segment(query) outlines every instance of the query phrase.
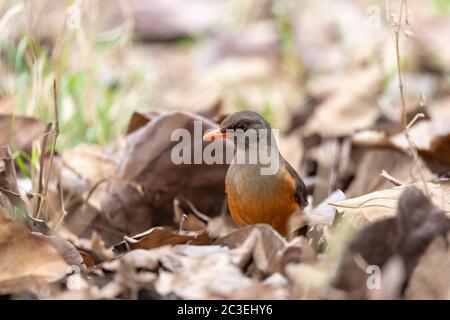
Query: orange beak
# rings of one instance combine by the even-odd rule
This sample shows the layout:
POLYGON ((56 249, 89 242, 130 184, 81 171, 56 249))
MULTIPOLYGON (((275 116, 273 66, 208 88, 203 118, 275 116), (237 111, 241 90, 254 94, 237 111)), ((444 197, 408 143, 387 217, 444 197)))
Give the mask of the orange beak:
POLYGON ((227 137, 227 133, 225 132, 221 132, 220 129, 216 129, 214 130, 209 132, 204 135, 203 138, 204 141, 209 141, 213 139, 221 138, 225 138, 227 137))

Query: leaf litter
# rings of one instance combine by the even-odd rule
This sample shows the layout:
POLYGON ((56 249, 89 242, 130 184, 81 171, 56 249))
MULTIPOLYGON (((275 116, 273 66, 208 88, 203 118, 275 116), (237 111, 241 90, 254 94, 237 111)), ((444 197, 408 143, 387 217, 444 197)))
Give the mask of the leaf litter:
MULTIPOLYGON (((224 27, 218 17, 229 10, 222 0, 214 4, 201 0, 185 11, 183 1, 175 0, 163 4, 134 0, 129 10, 138 42, 135 49, 124 48, 120 57, 104 58, 124 70, 137 68, 129 62, 139 58, 138 69, 153 70, 145 83, 154 88, 150 107, 132 114, 120 135, 103 145, 81 143, 74 147, 49 150, 57 137, 58 111, 49 126, 35 117, 19 115, 11 97, 0 95, 0 294, 13 297, 49 299, 449 299, 450 182, 449 133, 450 98, 443 71, 449 68, 440 29, 449 23, 427 13, 430 3, 410 3, 415 20, 413 41, 418 45, 403 52, 411 73, 404 78, 420 83, 420 91, 406 87, 406 114, 401 114, 396 80, 392 80, 396 68, 395 53, 384 45, 391 40, 391 26, 382 24, 376 37, 365 28, 366 7, 358 1, 344 3, 345 9, 312 1, 277 3, 268 14, 266 1, 253 1, 246 25, 224 27), (238 228, 227 213, 224 185, 227 164, 174 165, 170 157, 175 141, 170 140, 173 130, 183 128, 192 134, 195 120, 202 122, 202 133, 213 128, 228 114, 248 107, 261 113, 280 131, 280 150, 305 180, 311 204, 302 215, 292 216, 288 238, 281 237, 271 226, 261 224, 238 228), (404 115, 410 125, 406 128, 398 123, 404 115), (196 10, 208 13, 200 20, 196 10), (335 34, 339 27, 351 31, 335 34)), ((110 6, 99 24, 109 27, 121 10, 110 6)), ((193 143, 204 148, 207 144, 200 137, 193 143)), ((38 34, 38 39, 54 39, 49 35, 38 34)), ((15 71, 5 68, 6 76, 15 71)))

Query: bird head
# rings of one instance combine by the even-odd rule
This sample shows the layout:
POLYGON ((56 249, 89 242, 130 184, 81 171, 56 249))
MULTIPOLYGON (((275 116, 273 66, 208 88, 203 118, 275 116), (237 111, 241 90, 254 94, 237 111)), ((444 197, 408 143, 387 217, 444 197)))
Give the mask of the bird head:
POLYGON ((249 130, 254 130, 258 134, 262 129, 270 131, 271 127, 270 125, 262 116, 255 112, 251 111, 239 111, 228 116, 223 120, 218 129, 206 133, 203 137, 204 140, 210 140, 216 138, 231 138, 238 137, 244 134, 249 130))

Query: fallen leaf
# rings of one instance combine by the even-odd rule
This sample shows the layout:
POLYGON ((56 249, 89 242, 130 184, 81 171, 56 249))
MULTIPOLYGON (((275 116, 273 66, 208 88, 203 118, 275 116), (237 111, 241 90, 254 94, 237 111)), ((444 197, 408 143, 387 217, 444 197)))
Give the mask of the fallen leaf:
POLYGON ((257 269, 261 272, 270 274, 279 270, 278 256, 280 251, 286 246, 286 242, 271 226, 264 224, 255 224, 239 229, 223 237, 216 240, 213 244, 226 246, 236 249, 235 263, 244 268, 251 259, 255 261, 257 269))
POLYGON ((45 240, 32 234, 24 227, 11 220, 4 218, 0 216, 0 257, 0 292, 5 293, 11 293, 26 290, 34 291, 43 286, 48 282, 56 281, 65 275, 70 269, 68 265, 53 246, 45 240))
POLYGON ((13 202, 18 198, 19 192, 17 181, 17 177, 13 159, 11 153, 9 146, 0 146, 0 158, 2 170, 0 170, 0 192, 5 193, 8 198, 13 202))
MULTIPOLYGON (((127 146, 122 159, 102 201, 102 210, 116 228, 125 234, 136 234, 154 226, 163 225, 175 226, 173 215, 173 202, 176 197, 183 197, 192 202, 198 210, 209 216, 219 215, 224 198, 224 180, 228 166, 219 164, 208 165, 204 163, 199 165, 185 164, 176 165, 171 159, 172 148, 179 142, 170 140, 174 129, 187 129, 194 138, 191 148, 204 147, 210 142, 203 142, 201 136, 206 130, 217 127, 217 125, 202 117, 184 112, 171 112, 158 116, 141 128, 127 136, 127 146), (194 125, 195 120, 201 121, 203 132, 193 135, 194 125)), ((226 146, 232 148, 231 142, 226 142, 226 146)))
MULTIPOLYGON (((378 149, 368 149, 364 148, 359 150, 361 155, 355 162, 357 166, 355 173, 355 177, 346 191, 346 195, 350 198, 370 193, 379 190, 385 189, 393 186, 392 182, 389 181, 380 175, 383 169, 392 176, 406 185, 416 181, 419 177, 417 173, 417 168, 413 157, 403 152, 386 148, 378 149)), ((432 174, 423 161, 419 159, 418 162, 425 180, 429 181, 437 177, 432 174)))
POLYGON ((210 239, 205 231, 196 232, 192 231, 189 232, 185 231, 178 232, 162 227, 156 227, 137 235, 136 235, 131 238, 126 237, 124 241, 114 246, 114 250, 117 252, 122 252, 128 249, 151 249, 166 245, 185 244, 208 245, 213 241, 210 239))
POLYGON ((174 272, 161 272, 155 284, 156 290, 162 295, 172 294, 183 299, 221 299, 229 297, 250 286, 255 282, 251 279, 244 276, 239 267, 233 264, 229 252, 225 251, 219 251, 198 257, 190 257, 190 259, 185 259, 183 264, 174 272))
POLYGON ((399 200, 398 207, 398 212, 396 217, 397 225, 397 239, 395 243, 395 251, 403 257, 407 277, 409 277, 417 264, 419 258, 434 238, 441 236, 445 237, 450 230, 450 218, 443 212, 442 207, 436 206, 436 202, 432 203, 418 188, 410 187, 405 190, 399 200))
POLYGON ((95 231, 92 232, 91 241, 91 247, 92 251, 96 253, 102 260, 109 260, 113 258, 114 257, 114 253, 112 249, 106 247, 105 243, 99 234, 95 231))
POLYGON ((129 134, 144 126, 149 122, 160 113, 153 111, 151 111, 146 113, 138 112, 134 112, 129 122, 127 129, 126 134, 129 134))
POLYGON ((215 239, 224 237, 233 232, 238 228, 233 220, 230 215, 226 214, 221 214, 220 216, 214 217, 209 220, 206 227, 206 231, 211 238, 215 239))
MULTIPOLYGON (((426 158, 435 160, 446 167, 450 167, 450 126, 448 125, 450 121, 450 117, 443 115, 428 121, 422 121, 413 126, 409 131, 410 138, 421 155, 426 158)), ((408 151, 412 148, 411 147, 404 133, 400 133, 390 138, 391 144, 401 150, 408 151)))
POLYGON ((26 222, 28 218, 27 207, 21 197, 21 194, 17 182, 17 177, 14 163, 9 146, 0 146, 0 161, 3 168, 0 172, 0 208, 3 208, 3 215, 9 217, 26 222))
POLYGON ((62 157, 63 165, 70 170, 91 184, 94 184, 103 179, 111 177, 120 159, 120 153, 116 154, 112 154, 108 153, 98 145, 88 144, 80 144, 75 147, 64 151, 62 157))
MULTIPOLYGON (((398 200, 403 191, 409 186, 407 185, 403 186, 377 191, 358 197, 345 200, 330 204, 333 207, 345 218, 348 218, 358 228, 382 219, 396 216, 398 200)), ((441 181, 437 183, 428 183, 426 184, 434 204, 448 214, 450 214, 450 183, 447 181, 441 181)), ((417 183, 414 185, 422 190, 424 189, 423 183, 417 183)))
POLYGON ((37 237, 45 240, 53 246, 68 265, 78 267, 82 270, 86 267, 83 263, 83 259, 81 255, 77 249, 71 243, 57 235, 46 235, 39 233, 33 232, 32 234, 37 237))
POLYGON ((423 255, 420 259, 417 266, 412 274, 407 287, 405 290, 405 299, 416 300, 448 300, 450 292, 450 253, 448 244, 448 240, 442 237, 438 237, 430 244, 423 255))
POLYGON ((87 253, 83 251, 79 250, 79 254, 80 254, 83 260, 84 265, 88 268, 91 268, 95 266, 95 263, 92 257, 87 253))
POLYGON ((189 200, 182 198, 174 198, 174 219, 175 223, 179 225, 181 230, 188 231, 197 231, 206 229, 206 224, 212 219, 198 211, 195 207, 189 200))
POLYGON ((346 74, 339 88, 321 104, 318 105, 306 124, 303 132, 307 135, 318 134, 323 137, 332 138, 346 136, 350 136, 358 130, 369 128, 374 124, 379 112, 376 106, 375 97, 380 88, 381 80, 381 72, 375 67, 355 73, 351 75, 346 74))
POLYGON ((367 272, 368 265, 374 265, 381 269, 384 264, 394 253, 393 245, 397 236, 396 224, 394 218, 379 221, 368 225, 359 232, 349 245, 341 260, 334 282, 334 286, 339 289, 352 292, 360 298, 365 297, 367 287, 366 284, 367 278, 372 274, 367 272))
POLYGON ((33 141, 37 140, 45 132, 46 124, 41 121, 34 118, 16 115, 10 115, 0 114, 0 132, 4 133, 0 137, 0 146, 8 144, 9 145, 16 150, 22 150, 30 154, 33 141))
POLYGON ((300 236, 291 240, 280 252, 278 256, 279 270, 281 272, 285 272, 286 265, 293 263, 314 263, 317 259, 317 255, 315 249, 311 245, 306 237, 300 236))
POLYGON ((335 286, 341 290, 359 292, 359 297, 365 297, 367 293, 366 281, 373 274, 368 268, 373 265, 381 270, 392 257, 397 256, 401 258, 404 269, 401 273, 403 278, 397 287, 401 288, 410 277, 418 263, 419 259, 433 240, 446 235, 450 230, 450 219, 437 207, 416 187, 409 187, 404 190, 398 202, 398 214, 392 217, 370 224, 361 230, 348 246, 340 264, 335 281, 335 286))

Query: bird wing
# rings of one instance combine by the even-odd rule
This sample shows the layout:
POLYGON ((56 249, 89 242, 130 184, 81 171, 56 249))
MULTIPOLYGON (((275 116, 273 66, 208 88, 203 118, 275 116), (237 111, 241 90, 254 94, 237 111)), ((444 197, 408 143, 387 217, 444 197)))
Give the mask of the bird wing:
POLYGON ((305 208, 308 204, 307 197, 307 192, 306 187, 303 181, 293 167, 284 159, 285 165, 288 172, 292 177, 295 181, 295 187, 294 198, 301 208, 305 208))

